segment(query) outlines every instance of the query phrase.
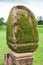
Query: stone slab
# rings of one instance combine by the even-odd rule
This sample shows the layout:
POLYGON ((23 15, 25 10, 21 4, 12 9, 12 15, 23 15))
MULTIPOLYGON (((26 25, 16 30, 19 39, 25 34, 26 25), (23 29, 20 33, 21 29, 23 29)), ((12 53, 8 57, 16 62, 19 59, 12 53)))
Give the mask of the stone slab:
POLYGON ((10 53, 4 55, 4 65, 12 65, 12 60, 10 55, 8 54, 10 53))
POLYGON ((33 57, 34 53, 30 52, 32 53, 16 53, 10 50, 10 52, 9 53, 4 55, 4 65, 32 65, 33 61, 33 57))
POLYGON ((11 50, 10 49, 9 54, 10 54, 17 58, 18 58, 22 57, 20 58, 28 56, 29 57, 33 57, 34 55, 35 54, 31 52, 27 53, 29 52, 25 53, 17 53, 11 50))

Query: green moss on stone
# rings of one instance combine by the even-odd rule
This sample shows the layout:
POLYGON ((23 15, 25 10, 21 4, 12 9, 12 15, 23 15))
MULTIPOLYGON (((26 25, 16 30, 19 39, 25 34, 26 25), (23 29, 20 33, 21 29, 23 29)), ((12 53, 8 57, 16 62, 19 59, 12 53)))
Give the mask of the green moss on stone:
MULTIPOLYGON (((23 6, 16 6, 16 7, 13 7, 8 18, 7 23, 7 43, 10 49, 16 52, 31 52, 35 51, 38 46, 39 45, 35 43, 38 43, 38 37, 37 26, 37 22, 33 13, 29 10, 27 10, 27 8, 23 6), (21 9, 20 12, 18 10, 18 15, 15 10, 16 9, 14 8, 19 7, 22 9, 24 7, 23 11, 24 9, 25 11, 26 12, 21 12, 21 9), (17 31, 18 32, 14 33, 14 30, 17 25, 17 31), (22 44, 31 44, 27 46, 28 45, 22 46, 21 45, 22 44), (18 45, 19 43, 20 45, 20 46, 16 46, 16 47, 15 49, 15 45, 18 45), (15 23, 16 18, 17 16, 17 22, 15 23), (16 41, 14 41, 14 38, 16 38, 16 41), (15 13, 13 12, 15 11, 15 13), (14 14, 16 13, 16 15, 14 14), (33 46, 32 44, 33 42, 33 46)), ((17 9, 18 9, 19 8, 17 8, 17 9)))
POLYGON ((26 46, 18 47, 17 51, 16 49, 15 51, 19 53, 22 52, 22 53, 25 52, 32 52, 36 50, 36 48, 31 45, 32 46, 26 46))
MULTIPOLYGON (((32 20, 31 23, 32 21, 32 24, 30 23, 29 18, 30 17, 27 13, 27 17, 25 14, 24 14, 20 15, 20 16, 17 21, 18 21, 18 30, 16 35, 17 41, 17 43, 33 43, 31 42, 35 43, 33 42, 38 42, 38 33, 36 28, 36 24, 35 23, 34 24, 32 20)), ((37 21, 34 21, 35 22, 37 21)))
POLYGON ((13 31, 12 22, 12 18, 11 14, 10 14, 7 21, 7 40, 13 41, 13 31))

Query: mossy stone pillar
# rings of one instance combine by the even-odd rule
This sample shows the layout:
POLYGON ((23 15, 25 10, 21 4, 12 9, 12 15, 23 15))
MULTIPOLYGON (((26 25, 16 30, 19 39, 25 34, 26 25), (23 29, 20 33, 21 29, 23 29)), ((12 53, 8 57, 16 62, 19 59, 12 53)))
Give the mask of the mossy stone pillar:
POLYGON ((7 33, 6 31, 7 37, 7 44, 11 50, 9 54, 10 55, 12 59, 11 58, 12 62, 13 63, 16 65, 32 65, 33 53, 37 48, 38 46, 37 42, 38 44, 38 37, 37 26, 37 22, 34 15, 27 7, 23 6, 18 5, 20 6, 15 6, 11 9, 7 22, 7 33), (18 56, 19 54, 19 58, 18 56), (26 62, 27 62, 27 63, 26 64, 26 62))

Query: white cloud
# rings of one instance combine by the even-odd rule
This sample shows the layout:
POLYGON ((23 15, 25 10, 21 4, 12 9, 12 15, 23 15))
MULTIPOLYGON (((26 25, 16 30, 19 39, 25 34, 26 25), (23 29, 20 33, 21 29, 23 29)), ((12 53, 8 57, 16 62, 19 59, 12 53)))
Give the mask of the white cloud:
POLYGON ((5 3, 1 2, 0 5, 0 17, 4 17, 6 20, 8 16, 11 8, 13 5, 12 3, 5 3))
POLYGON ((4 17, 6 21, 8 17, 10 11, 13 6, 18 4, 19 5, 25 5, 31 10, 32 10, 36 17, 37 16, 43 16, 43 1, 41 0, 42 1, 38 0, 39 1, 35 0, 25 0, 27 1, 23 0, 25 1, 21 0, 22 1, 18 0, 20 1, 16 0, 18 1, 12 2, 14 1, 10 2, 0 2, 0 17, 4 17))
POLYGON ((39 3, 41 2, 31 2, 29 6, 29 7, 33 12, 36 16, 43 16, 43 2, 39 3))

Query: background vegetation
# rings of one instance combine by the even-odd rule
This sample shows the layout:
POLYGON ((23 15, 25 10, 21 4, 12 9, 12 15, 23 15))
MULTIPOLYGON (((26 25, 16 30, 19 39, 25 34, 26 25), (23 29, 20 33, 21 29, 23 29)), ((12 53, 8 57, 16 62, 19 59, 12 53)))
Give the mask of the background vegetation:
POLYGON ((42 16, 39 16, 37 17, 38 25, 43 25, 43 17, 42 16))

